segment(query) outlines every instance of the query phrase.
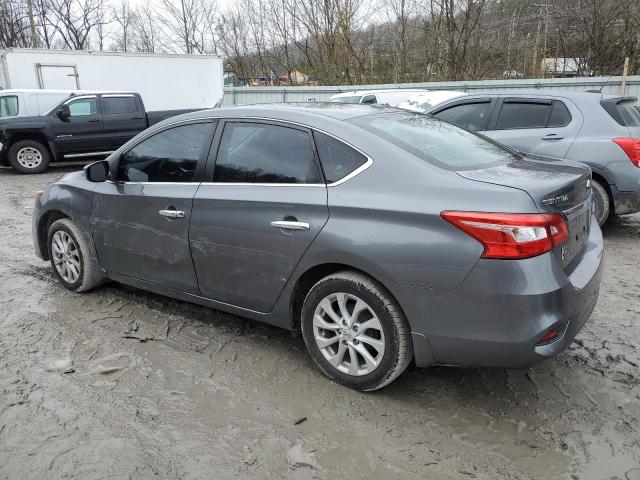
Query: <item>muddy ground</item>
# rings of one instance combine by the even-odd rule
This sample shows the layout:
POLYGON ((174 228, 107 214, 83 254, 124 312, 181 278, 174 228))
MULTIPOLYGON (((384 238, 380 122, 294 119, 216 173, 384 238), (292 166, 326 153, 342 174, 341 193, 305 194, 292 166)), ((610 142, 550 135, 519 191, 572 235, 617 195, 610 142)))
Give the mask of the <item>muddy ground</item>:
POLYGON ((143 478, 192 479, 341 479, 436 479, 503 478, 640 479, 640 215, 625 217, 606 229, 607 266, 599 302, 592 318, 567 353, 528 370, 457 368, 410 369, 385 390, 364 395, 327 381, 313 366, 301 340, 282 330, 111 283, 88 294, 73 294, 54 282, 49 266, 34 255, 31 239, 32 192, 78 166, 53 167, 46 175, 24 176, 0 169, 0 479, 139 479, 143 478))

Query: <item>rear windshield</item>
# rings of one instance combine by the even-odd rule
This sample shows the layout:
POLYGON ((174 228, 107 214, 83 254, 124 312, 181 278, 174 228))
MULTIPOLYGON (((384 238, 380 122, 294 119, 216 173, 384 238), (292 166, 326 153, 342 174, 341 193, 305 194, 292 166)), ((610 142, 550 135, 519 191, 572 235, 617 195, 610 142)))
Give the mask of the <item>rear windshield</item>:
POLYGON ((517 154, 485 138, 433 117, 415 113, 385 112, 385 113, 356 117, 348 121, 390 142, 408 152, 424 160, 450 170, 469 170, 483 168, 513 161, 518 158, 517 154))
POLYGON ((5 117, 16 116, 18 113, 18 96, 2 96, 0 99, 0 117, 5 117))
POLYGON ((332 103, 342 103, 355 104, 359 103, 359 102, 362 97, 363 96, 359 95, 357 96, 347 96, 334 98, 329 101, 332 103))
POLYGON ((617 123, 624 126, 633 126, 635 127, 640 126, 640 103, 635 99, 624 100, 620 101, 616 99, 610 99, 601 101, 602 106, 617 123))

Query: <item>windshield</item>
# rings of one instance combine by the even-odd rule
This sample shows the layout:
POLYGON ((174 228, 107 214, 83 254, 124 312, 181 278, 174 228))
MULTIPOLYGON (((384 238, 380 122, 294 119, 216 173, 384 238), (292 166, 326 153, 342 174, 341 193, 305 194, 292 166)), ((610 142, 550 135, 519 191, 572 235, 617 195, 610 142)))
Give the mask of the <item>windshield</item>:
POLYGON ((624 101, 620 102, 617 106, 626 126, 640 126, 640 103, 636 100, 632 100, 628 101, 624 101))
POLYGON ((0 118, 5 117, 16 116, 18 113, 18 96, 0 96, 0 118))
POLYGON ((382 114, 369 115, 354 118, 348 121, 390 142, 417 157, 446 169, 457 170, 467 170, 478 169, 513 161, 518 158, 517 154, 485 138, 433 117, 414 113, 386 112, 382 114))
POLYGON ((329 101, 332 103, 342 103, 355 104, 359 103, 362 96, 360 95, 356 95, 358 96, 346 96, 333 98, 329 101))

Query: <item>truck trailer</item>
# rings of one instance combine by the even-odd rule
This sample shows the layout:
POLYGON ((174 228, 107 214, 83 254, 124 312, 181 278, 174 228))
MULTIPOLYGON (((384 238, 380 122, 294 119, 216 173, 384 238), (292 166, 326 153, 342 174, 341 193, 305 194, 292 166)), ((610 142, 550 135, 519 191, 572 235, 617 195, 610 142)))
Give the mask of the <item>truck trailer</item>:
POLYGON ((0 89, 38 89, 74 91, 126 91, 140 93, 148 110, 201 109, 215 107, 223 98, 223 61, 219 56, 211 55, 160 54, 111 52, 76 51, 14 48, 0 51, 0 89))

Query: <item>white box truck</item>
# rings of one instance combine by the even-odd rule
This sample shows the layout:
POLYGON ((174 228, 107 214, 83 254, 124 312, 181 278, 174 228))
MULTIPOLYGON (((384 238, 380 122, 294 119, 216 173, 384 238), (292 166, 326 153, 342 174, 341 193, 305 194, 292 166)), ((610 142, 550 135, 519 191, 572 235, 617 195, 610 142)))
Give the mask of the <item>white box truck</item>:
POLYGON ((140 94, 148 110, 196 109, 213 107, 221 101, 223 94, 223 61, 219 56, 207 55, 162 54, 52 50, 16 48, 0 51, 0 89, 25 89, 113 91, 135 92, 140 94))

